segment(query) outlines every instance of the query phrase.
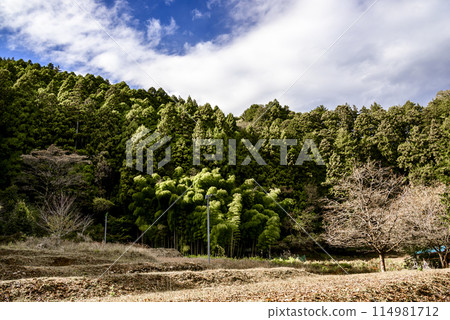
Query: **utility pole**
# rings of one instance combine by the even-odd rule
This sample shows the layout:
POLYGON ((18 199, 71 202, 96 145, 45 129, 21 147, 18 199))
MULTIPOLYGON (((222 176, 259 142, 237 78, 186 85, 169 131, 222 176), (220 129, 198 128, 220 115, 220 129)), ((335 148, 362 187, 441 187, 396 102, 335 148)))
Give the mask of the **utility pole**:
POLYGON ((107 228, 107 221, 108 213, 106 213, 105 216, 105 221, 104 236, 104 243, 106 244, 107 228))
POLYGON ((208 194, 210 195, 206 195, 205 197, 207 201, 207 242, 208 260, 209 265, 210 263, 210 224, 209 207, 209 203, 210 197, 214 196, 214 194, 208 194))

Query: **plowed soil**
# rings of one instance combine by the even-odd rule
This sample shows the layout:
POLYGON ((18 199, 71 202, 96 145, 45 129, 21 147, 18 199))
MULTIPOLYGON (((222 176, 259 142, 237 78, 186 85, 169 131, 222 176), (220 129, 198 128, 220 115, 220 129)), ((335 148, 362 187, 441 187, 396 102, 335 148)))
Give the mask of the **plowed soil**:
POLYGON ((450 301, 450 270, 402 271, 379 273, 344 275, 318 275, 309 273, 301 268, 281 267, 266 261, 215 259, 209 265, 206 259, 196 258, 184 258, 174 249, 130 248, 124 245, 78 244, 61 244, 57 246, 28 244, 14 245, 0 247, 0 301, 216 301, 450 301))

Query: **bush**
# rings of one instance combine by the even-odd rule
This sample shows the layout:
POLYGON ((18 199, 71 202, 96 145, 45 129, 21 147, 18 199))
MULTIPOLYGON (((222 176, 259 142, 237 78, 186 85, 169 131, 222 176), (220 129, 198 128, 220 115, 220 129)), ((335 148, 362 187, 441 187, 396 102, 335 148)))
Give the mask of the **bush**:
POLYGON ((27 206, 24 200, 18 200, 15 204, 11 211, 8 211, 7 208, 0 207, 0 233, 5 236, 9 236, 15 234, 32 235, 37 228, 35 217, 35 212, 27 206))

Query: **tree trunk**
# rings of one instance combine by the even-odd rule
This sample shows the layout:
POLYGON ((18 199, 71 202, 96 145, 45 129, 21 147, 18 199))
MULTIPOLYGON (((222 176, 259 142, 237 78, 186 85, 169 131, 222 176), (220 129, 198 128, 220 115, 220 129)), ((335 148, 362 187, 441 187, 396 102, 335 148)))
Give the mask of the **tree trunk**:
POLYGON ((443 254, 440 252, 438 252, 439 257, 442 269, 443 268, 445 268, 444 264, 445 265, 443 257, 443 254))
POLYGON ((446 254, 443 252, 437 251, 438 254, 440 259, 441 266, 442 268, 446 268, 448 267, 447 258, 447 254, 446 254))
POLYGON ((176 242, 176 233, 174 229, 173 240, 173 248, 176 249, 177 249, 176 242))
POLYGON ((385 253, 379 253, 380 263, 380 270, 381 272, 385 272, 386 271, 385 260, 385 253))
MULTIPOLYGON (((76 134, 80 133, 79 132, 79 122, 77 119, 76 124, 76 134)), ((75 151, 77 148, 77 141, 78 137, 76 135, 75 140, 75 151)))
POLYGON ((232 259, 233 255, 233 229, 231 233, 230 249, 229 254, 232 259))

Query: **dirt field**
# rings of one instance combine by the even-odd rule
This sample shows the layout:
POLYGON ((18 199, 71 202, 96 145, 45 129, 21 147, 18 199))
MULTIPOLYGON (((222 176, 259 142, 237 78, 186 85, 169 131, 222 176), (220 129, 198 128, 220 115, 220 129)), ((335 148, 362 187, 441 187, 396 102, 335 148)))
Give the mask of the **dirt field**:
POLYGON ((113 266, 105 273, 111 265, 128 247, 123 245, 90 243, 77 244, 68 242, 57 243, 32 239, 27 242, 0 247, 0 301, 450 301, 450 270, 406 271, 393 271, 382 274, 378 273, 342 275, 322 275, 314 274, 305 266, 288 267, 266 261, 250 260, 214 259, 210 266, 204 258, 183 258, 177 251, 169 249, 153 249, 133 247, 113 266))

